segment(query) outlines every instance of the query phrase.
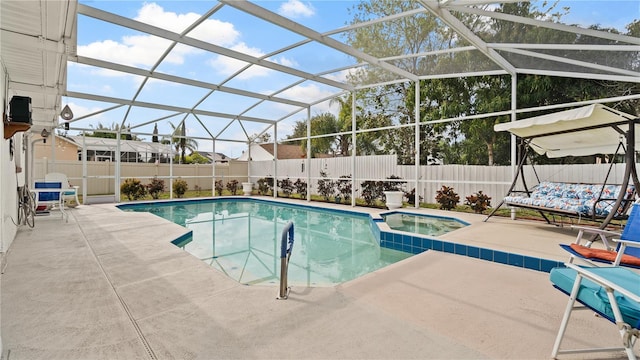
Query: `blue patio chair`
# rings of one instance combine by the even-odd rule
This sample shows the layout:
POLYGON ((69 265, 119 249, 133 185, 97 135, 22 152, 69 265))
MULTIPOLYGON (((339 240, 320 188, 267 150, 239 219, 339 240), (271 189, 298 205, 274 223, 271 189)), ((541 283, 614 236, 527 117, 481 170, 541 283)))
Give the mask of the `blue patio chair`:
POLYGON ((550 273, 550 279, 554 287, 568 295, 569 299, 552 351, 551 357, 555 359, 560 354, 569 353, 573 354, 625 350, 628 359, 636 360, 633 348, 640 334, 640 274, 627 268, 617 266, 599 267, 587 267, 566 263, 566 268, 553 268, 550 273), (580 309, 590 309, 611 322, 617 327, 622 341, 622 347, 594 348, 568 349, 560 349, 572 311, 580 309))
POLYGON ((35 199, 36 201, 35 206, 37 211, 42 206, 46 208, 58 208, 60 211, 64 220, 68 222, 68 216, 64 209, 64 202, 65 188, 63 188, 61 182, 57 182, 35 181, 34 187, 31 191, 35 194, 35 199))
POLYGON ((569 245, 561 244, 560 246, 571 254, 569 263, 573 263, 573 259, 580 259, 592 266, 597 266, 597 263, 604 263, 616 266, 621 265, 636 268, 640 268, 640 204, 637 200, 632 206, 630 214, 622 233, 618 233, 601 229, 578 226, 574 226, 579 232, 575 242, 569 245), (605 248, 601 249, 592 248, 593 241, 588 241, 583 244, 584 238, 586 234, 596 235, 602 242, 605 248))
POLYGON ((72 186, 69 181, 66 174, 62 173, 46 173, 44 181, 47 182, 60 182, 61 186, 65 191, 63 194, 64 200, 75 200, 75 204, 79 204, 78 196, 78 192, 79 186, 72 186))

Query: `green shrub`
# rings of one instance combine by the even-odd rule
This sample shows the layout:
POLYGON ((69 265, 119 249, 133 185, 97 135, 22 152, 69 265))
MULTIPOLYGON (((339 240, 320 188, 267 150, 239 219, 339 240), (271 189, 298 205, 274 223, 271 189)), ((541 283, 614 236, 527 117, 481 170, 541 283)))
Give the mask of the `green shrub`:
MULTIPOLYGON (((415 201, 416 189, 414 188, 409 192, 404 192, 404 196, 407 200, 407 204, 408 203, 412 205, 415 205, 415 201)), ((419 204, 423 200, 422 196, 419 196, 419 200, 418 198, 419 204)))
POLYGON ((487 209, 490 205, 491 197, 487 196, 487 195, 482 193, 482 191, 478 191, 478 193, 472 194, 466 197, 466 201, 465 204, 470 206, 474 211, 476 213, 481 213, 487 209))
POLYGON ((367 180, 360 184, 362 189, 362 197, 364 200, 366 205, 369 206, 373 205, 378 198, 381 198, 383 186, 381 181, 373 181, 367 180))
POLYGON ((307 184, 305 181, 298 178, 293 185, 294 185, 297 194, 299 194, 301 198, 306 199, 307 195, 307 184))
POLYGON ((348 202, 350 200, 352 191, 351 175, 344 175, 339 177, 341 178, 337 181, 337 185, 338 191, 340 195, 344 200, 348 202))
POLYGON ((215 183, 215 192, 218 196, 222 196, 222 193, 224 189, 223 182, 222 180, 216 180, 215 183))
POLYGON ((294 187, 292 181, 288 178, 282 180, 278 180, 278 186, 284 195, 284 196, 288 197, 293 193, 294 187))
POLYGON ((164 192, 165 188, 165 185, 164 180, 154 177, 149 184, 146 185, 146 189, 148 193, 152 196, 153 199, 158 199, 160 193, 164 192))
POLYGON ((186 181, 180 178, 177 179, 173 181, 173 191, 176 195, 178 198, 182 198, 188 189, 188 185, 186 181))
POLYGON ((227 183, 226 187, 232 195, 236 195, 238 190, 238 186, 239 184, 237 180, 233 179, 227 183))
POLYGON ((258 189, 258 193, 261 195, 266 195, 269 193, 268 192, 272 191, 274 182, 272 177, 269 177, 265 178, 260 178, 257 183, 258 189))
POLYGON ((326 201, 329 201, 332 195, 333 196, 334 195, 335 185, 337 184, 331 180, 327 178, 327 173, 321 170, 320 174, 322 178, 318 180, 318 190, 319 194, 323 196, 326 201))
POLYGON ((443 185, 441 189, 437 191, 436 200, 440 205, 440 208, 444 210, 450 210, 455 209, 460 200, 458 194, 454 192, 454 188, 443 185))
MULTIPOLYGON (((384 181, 382 185, 383 188, 382 191, 402 191, 402 186, 403 188, 404 183, 400 181, 384 181)), ((386 178, 390 180, 401 179, 403 179, 401 177, 393 175, 390 176, 386 178)))
POLYGON ((132 178, 127 178, 121 185, 120 189, 121 193, 125 194, 130 201, 140 199, 146 197, 146 190, 144 185, 138 179, 132 178))

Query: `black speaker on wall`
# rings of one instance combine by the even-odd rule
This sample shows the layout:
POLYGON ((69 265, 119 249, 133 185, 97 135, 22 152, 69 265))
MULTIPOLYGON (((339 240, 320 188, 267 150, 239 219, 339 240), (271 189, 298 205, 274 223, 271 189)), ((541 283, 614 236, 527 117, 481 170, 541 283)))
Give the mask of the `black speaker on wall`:
POLYGON ((16 122, 32 124, 32 118, 31 97, 13 96, 10 102, 10 117, 12 122, 16 122))

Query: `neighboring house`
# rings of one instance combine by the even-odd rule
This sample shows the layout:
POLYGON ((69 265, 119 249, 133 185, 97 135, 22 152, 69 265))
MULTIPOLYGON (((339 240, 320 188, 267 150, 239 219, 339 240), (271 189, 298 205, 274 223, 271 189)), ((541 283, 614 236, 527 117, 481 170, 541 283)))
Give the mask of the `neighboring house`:
MULTIPOLYGON (((274 143, 264 143, 262 144, 251 144, 250 151, 252 161, 257 161, 274 160, 274 143)), ((306 153, 300 145, 278 144, 277 147, 278 160, 289 159, 297 159, 306 158, 306 153)), ((240 160, 247 161, 249 157, 249 151, 243 151, 242 155, 237 159, 240 160)), ((331 156, 324 154, 316 154, 315 157, 320 158, 320 157, 325 158, 331 156)))
POLYGON ((62 160, 67 160, 72 161, 78 159, 78 153, 81 149, 75 141, 67 137, 50 135, 45 139, 39 134, 34 134, 31 141, 33 148, 34 159, 39 159, 46 158, 51 159, 55 157, 55 161, 62 160), (53 150, 56 153, 52 153, 53 150))
POLYGON ((229 158, 224 154, 220 153, 216 153, 204 151, 195 151, 195 152, 209 160, 208 162, 209 164, 213 162, 214 161, 219 164, 223 163, 227 163, 229 162, 229 158))
MULTIPOLYGON (((165 144, 132 140, 120 140, 121 162, 140 162, 151 163, 156 162, 165 163, 169 163, 169 157, 172 152, 172 146, 165 144)), ((76 136, 69 137, 78 145, 79 149, 77 156, 78 161, 82 159, 82 148, 86 145, 87 161, 111 161, 115 163, 118 143, 118 140, 110 138, 88 137, 76 136)))
MULTIPOLYGON (((83 146, 86 147, 87 161, 107 161, 116 162, 117 140, 109 138, 88 137, 76 136, 50 136, 46 138, 46 142, 41 141, 43 139, 40 135, 36 135, 32 141, 34 150, 34 158, 39 159, 46 158, 59 160, 82 161, 82 152, 83 146)), ((120 140, 121 161, 126 162, 143 162, 150 163, 155 162, 168 163, 172 149, 170 145, 158 143, 130 140, 120 140)))

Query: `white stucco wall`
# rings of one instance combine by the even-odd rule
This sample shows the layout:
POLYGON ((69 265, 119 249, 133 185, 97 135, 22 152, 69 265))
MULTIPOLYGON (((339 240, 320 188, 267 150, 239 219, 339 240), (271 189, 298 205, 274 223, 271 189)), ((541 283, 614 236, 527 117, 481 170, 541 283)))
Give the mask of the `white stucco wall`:
MULTIPOLYGON (((17 221, 17 186, 24 183, 24 170, 20 173, 16 174, 16 161, 18 161, 19 166, 25 169, 24 162, 26 157, 22 147, 24 131, 17 133, 12 137, 13 141, 13 156, 11 156, 10 149, 11 143, 10 139, 4 139, 4 126, 0 131, 2 133, 0 151, 0 213, 1 223, 0 255, 2 258, 0 265, 4 263, 4 256, 9 248, 16 235, 17 229, 16 223, 17 221)), ((3 114, 8 114, 8 106, 9 100, 7 92, 7 78, 4 68, 0 72, 2 86, 0 92, 0 96, 3 106, 3 114)))
MULTIPOLYGON (((252 161, 260 161, 273 160, 273 155, 267 151, 258 144, 251 144, 250 152, 252 161)), ((242 161, 247 161, 249 157, 249 152, 245 150, 238 159, 242 161)))

